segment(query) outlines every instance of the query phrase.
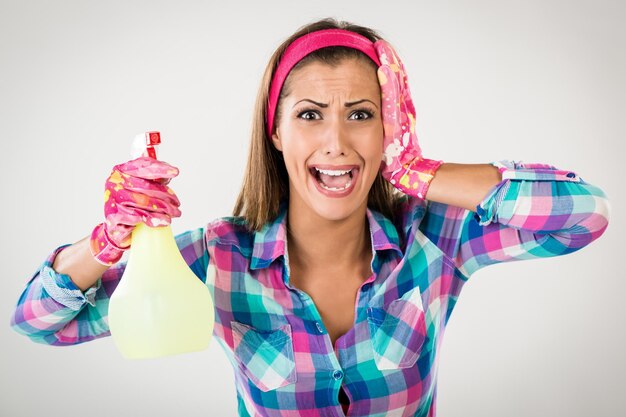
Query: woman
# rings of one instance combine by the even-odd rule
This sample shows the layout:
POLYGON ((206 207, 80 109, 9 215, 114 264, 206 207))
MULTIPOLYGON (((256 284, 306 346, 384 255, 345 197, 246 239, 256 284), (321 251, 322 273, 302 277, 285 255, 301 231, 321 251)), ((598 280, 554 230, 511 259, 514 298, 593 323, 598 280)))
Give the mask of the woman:
MULTIPOLYGON (((394 415, 403 416, 435 416, 437 359, 443 332, 464 282, 481 267, 499 262, 562 255, 576 251, 599 237, 607 227, 609 206, 604 193, 574 173, 543 164, 524 164, 508 161, 472 165, 447 163, 423 158, 415 133, 415 116, 404 68, 393 48, 370 29, 328 19, 303 27, 283 43, 271 57, 258 95, 246 176, 232 217, 219 219, 202 228, 178 235, 177 242, 189 266, 210 289, 217 310, 214 333, 234 367, 239 411, 242 416, 394 415)), ((145 157, 116 166, 106 184, 105 222, 96 227, 89 238, 54 251, 26 286, 11 322, 15 329, 37 342, 55 345, 75 344, 109 335, 106 319, 108 300, 124 270, 121 254, 129 247, 132 229, 140 220, 157 227, 180 215, 178 200, 166 183, 178 173, 175 167, 145 157)))

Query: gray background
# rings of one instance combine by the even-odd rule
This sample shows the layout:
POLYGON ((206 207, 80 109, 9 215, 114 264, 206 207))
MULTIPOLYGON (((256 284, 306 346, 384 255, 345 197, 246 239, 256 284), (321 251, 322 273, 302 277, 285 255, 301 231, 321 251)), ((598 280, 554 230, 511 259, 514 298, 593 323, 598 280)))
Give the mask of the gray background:
POLYGON ((618 267, 619 237, 624 231, 623 161, 626 84, 626 10, 623 1, 420 1, 390 2, 342 1, 204 2, 180 1, 1 1, 0 17, 0 149, 2 173, 0 316, 5 324, 0 327, 0 416, 224 416, 236 414, 232 369, 215 341, 207 351, 157 360, 124 361, 109 338, 73 347, 56 348, 36 344, 8 329, 8 320, 25 282, 53 247, 81 239, 101 220, 102 187, 112 165, 127 160, 132 136, 146 130, 161 130, 164 140, 161 158, 180 167, 182 173, 172 184, 182 202, 183 216, 172 225, 177 233, 230 213, 242 178, 253 103, 261 73, 273 49, 296 28, 317 18, 332 16, 377 28, 396 47, 407 65, 418 116, 418 132, 425 155, 451 162, 473 163, 507 159, 549 163, 578 172, 585 180, 603 188, 611 199, 613 216, 606 235, 583 250, 565 257, 497 265, 478 272, 465 288, 448 327, 440 358, 438 410, 441 416, 613 416, 625 414, 624 272, 618 267))

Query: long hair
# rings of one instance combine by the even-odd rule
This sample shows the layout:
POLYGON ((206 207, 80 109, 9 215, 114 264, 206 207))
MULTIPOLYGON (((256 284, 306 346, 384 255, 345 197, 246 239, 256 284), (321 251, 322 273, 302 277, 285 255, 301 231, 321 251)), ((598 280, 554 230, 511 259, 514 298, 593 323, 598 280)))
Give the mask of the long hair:
MULTIPOLYGON (((242 186, 233 210, 233 215, 243 217, 249 229, 258 231, 268 222, 274 220, 278 215, 281 202, 289 200, 289 186, 288 175, 282 155, 273 145, 266 131, 266 122, 269 91, 272 78, 286 48, 296 39, 310 32, 328 29, 343 29, 357 33, 374 42, 382 37, 374 30, 347 22, 327 18, 304 26, 299 29, 279 46, 271 57, 266 67, 256 99, 252 125, 252 130, 247 163, 242 186)), ((368 194, 368 207, 379 212, 393 220, 401 196, 390 183, 383 179, 379 171, 368 194)), ((310 62, 317 61, 333 66, 348 58, 362 59, 376 68, 375 64, 363 53, 355 49, 343 47, 328 47, 316 51, 308 55, 293 68, 292 72, 310 62)), ((285 96, 288 90, 288 78, 279 99, 285 96)), ((275 115, 276 124, 280 118, 280 105, 275 115)))

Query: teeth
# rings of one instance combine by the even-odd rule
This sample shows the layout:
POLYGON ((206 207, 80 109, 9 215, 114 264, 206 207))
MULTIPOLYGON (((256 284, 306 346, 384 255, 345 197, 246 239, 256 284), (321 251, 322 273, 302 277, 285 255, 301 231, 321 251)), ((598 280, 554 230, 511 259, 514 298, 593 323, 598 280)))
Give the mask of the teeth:
POLYGON ((346 189, 351 185, 351 181, 350 181, 343 187, 339 188, 333 187, 329 187, 324 184, 323 183, 318 181, 318 182, 322 188, 323 188, 330 191, 341 191, 346 189))
POLYGON ((326 170, 315 167, 316 170, 321 173, 332 176, 339 176, 347 174, 352 171, 351 170, 347 170, 343 171, 339 170, 326 170))

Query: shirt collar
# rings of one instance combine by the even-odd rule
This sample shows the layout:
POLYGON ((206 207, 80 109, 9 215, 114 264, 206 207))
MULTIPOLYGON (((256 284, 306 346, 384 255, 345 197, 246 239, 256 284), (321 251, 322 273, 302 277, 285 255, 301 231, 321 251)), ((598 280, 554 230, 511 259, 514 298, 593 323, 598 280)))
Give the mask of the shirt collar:
MULTIPOLYGON (((253 250, 250 269, 259 269, 268 267, 271 263, 279 257, 284 256, 287 246, 287 204, 283 203, 276 219, 265 224, 261 230, 255 233, 254 238, 253 250)), ((400 239, 396 228, 390 220, 380 213, 374 210, 367 208, 367 215, 370 233, 373 249, 377 252, 385 250, 395 250, 399 256, 403 256, 400 246, 400 239)))

